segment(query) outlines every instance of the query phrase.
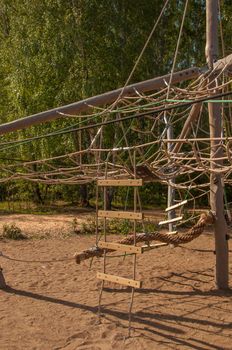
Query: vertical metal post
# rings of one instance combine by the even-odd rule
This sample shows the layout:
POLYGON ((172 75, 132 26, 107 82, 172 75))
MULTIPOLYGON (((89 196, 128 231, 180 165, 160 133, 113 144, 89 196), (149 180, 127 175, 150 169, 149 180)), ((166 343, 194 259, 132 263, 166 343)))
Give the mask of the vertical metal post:
MULTIPOLYGON (((173 81, 173 77, 176 61, 180 43, 183 28, 187 10, 189 0, 185 1, 184 11, 181 23, 178 39, 175 51, 169 82, 168 87, 166 98, 167 100, 169 97, 169 95, 171 84, 173 81)), ((171 186, 169 181, 168 188, 168 206, 172 206, 174 204, 175 194, 175 189, 171 186)), ((167 120, 167 114, 165 111, 165 119, 168 127, 167 132, 167 139, 169 140, 173 138, 173 125, 169 124, 169 121, 172 119, 167 120)), ((170 220, 174 218, 175 218, 175 210, 172 210, 168 212, 168 219, 170 220)), ((173 144, 169 142, 168 145, 168 151, 172 151, 173 149, 173 144)), ((169 232, 173 231, 173 223, 169 223, 169 232)), ((175 178, 173 178, 172 180, 173 184, 175 182, 175 178)))
MULTIPOLYGON (((132 287, 130 304, 129 309, 129 319, 128 334, 129 338, 131 334, 131 325, 132 313, 132 309, 133 305, 135 288, 133 287, 132 287)), ((137 257, 135 253, 133 256, 133 278, 135 281, 136 277, 136 259, 137 257)), ((137 191, 138 191, 137 187, 134 187, 134 212, 138 211, 137 210, 137 191)), ((134 150, 133 164, 134 170, 134 179, 136 179, 136 150, 134 150)), ((134 220, 133 225, 134 242, 134 246, 136 246, 136 220, 134 220)))
MULTIPOLYGON (((174 205, 175 195, 175 190, 169 183, 168 185, 168 191, 167 206, 169 207, 174 205)), ((167 132, 167 138, 168 140, 173 139, 173 127, 172 125, 168 125, 167 132)), ((168 213, 168 220, 175 218, 175 210, 170 210, 168 213)), ((173 145, 171 142, 168 142, 167 148, 168 146, 168 151, 172 151, 173 145)), ((172 232, 174 229, 173 223, 169 223, 169 232, 172 232)), ((173 177, 172 182, 175 182, 175 180, 173 177)))
MULTIPOLYGON (((228 281, 229 277, 228 268, 228 243, 226 239, 227 231, 227 226, 224 213, 223 186, 222 178, 221 174, 215 173, 211 173, 210 178, 210 201, 211 209, 215 214, 216 219, 214 224, 215 240, 216 263, 215 270, 215 283, 217 288, 222 289, 228 288, 228 281)), ((205 49, 206 59, 209 69, 213 69, 213 62, 217 59, 218 51, 218 35, 217 31, 218 23, 218 0, 206 0, 206 45, 205 49)), ((221 105, 218 103, 208 103, 210 136, 211 140, 211 151, 210 158, 221 158, 223 149, 220 140, 213 140, 213 138, 220 138, 222 130, 221 113, 221 105)), ((213 160, 210 166, 212 171, 218 168, 222 165, 222 160, 213 160)), ((212 74, 209 80, 210 88, 215 87, 216 92, 216 84, 212 74)))
MULTIPOLYGON (((102 280, 99 297, 98 312, 99 320, 100 322, 101 310, 101 306, 102 296, 104 288, 105 282, 106 281, 102 280)), ((107 239, 106 226, 107 225, 106 218, 105 216, 104 218, 103 227, 104 240, 106 243, 107 239)), ((103 208, 105 212, 106 209, 106 187, 104 187, 103 192, 103 204, 104 202, 103 208)), ((103 261, 103 273, 106 273, 106 250, 104 250, 103 261)), ((108 160, 106 164, 105 175, 105 179, 107 178, 108 164, 108 160)))

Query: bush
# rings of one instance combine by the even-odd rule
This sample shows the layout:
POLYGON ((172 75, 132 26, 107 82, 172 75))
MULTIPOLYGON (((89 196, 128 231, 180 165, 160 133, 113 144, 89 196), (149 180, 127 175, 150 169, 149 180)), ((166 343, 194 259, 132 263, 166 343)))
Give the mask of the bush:
POLYGON ((79 224, 77 219, 75 218, 74 218, 71 225, 72 227, 72 233, 75 234, 95 234, 96 230, 96 220, 91 218, 87 220, 89 221, 88 222, 84 222, 80 224, 79 224))
MULTIPOLYGON (((107 220, 106 230, 107 234, 120 234, 125 235, 134 233, 133 232, 133 224, 134 223, 129 220, 125 219, 122 220, 118 219, 114 219, 110 220, 107 220)), ((76 218, 74 219, 72 224, 73 228, 72 227, 72 232, 76 234, 95 234, 96 230, 96 220, 94 219, 89 219, 87 223, 82 223, 80 227, 78 227, 76 218)), ((151 232, 157 229, 157 225, 155 222, 149 221, 145 221, 143 226, 141 222, 138 222, 136 226, 136 232, 147 232, 151 232)), ((99 232, 103 232, 103 221, 99 220, 98 224, 98 228, 99 232)))
POLYGON ((121 220, 115 219, 111 219, 113 220, 109 220, 108 224, 108 228, 107 232, 114 234, 127 234, 131 232, 132 230, 132 226, 130 220, 126 219, 121 220))
POLYGON ((2 238, 10 239, 15 240, 19 240, 26 239, 27 237, 27 236, 23 234, 21 229, 13 223, 14 224, 5 224, 3 227, 3 231, 1 237, 2 238))

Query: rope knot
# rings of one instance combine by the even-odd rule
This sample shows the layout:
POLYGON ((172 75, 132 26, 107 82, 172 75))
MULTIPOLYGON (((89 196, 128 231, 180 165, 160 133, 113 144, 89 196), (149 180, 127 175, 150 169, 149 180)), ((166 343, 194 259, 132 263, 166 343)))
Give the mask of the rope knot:
POLYGON ((202 213, 200 217, 200 220, 198 222, 199 226, 201 224, 205 225, 209 224, 213 224, 215 220, 215 213, 213 211, 209 211, 206 213, 202 213))

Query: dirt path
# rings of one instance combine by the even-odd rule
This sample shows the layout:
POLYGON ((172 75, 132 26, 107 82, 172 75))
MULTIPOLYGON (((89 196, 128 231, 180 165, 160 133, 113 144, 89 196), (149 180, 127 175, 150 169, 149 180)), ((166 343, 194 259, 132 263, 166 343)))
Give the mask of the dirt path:
MULTIPOLYGON (((27 261, 42 260, 42 263, 17 262, 0 258, 6 280, 10 287, 7 291, 0 290, 0 350, 54 350, 63 349, 67 350, 144 349, 163 349, 228 350, 232 348, 232 292, 218 292, 214 290, 213 268, 215 257, 213 253, 214 241, 211 234, 204 235, 186 246, 174 248, 166 247, 146 253, 139 258, 137 279, 143 280, 143 288, 135 293, 132 338, 127 338, 129 290, 110 283, 103 295, 104 315, 99 324, 97 313, 99 283, 96 279, 96 272, 102 270, 102 259, 95 259, 89 271, 89 261, 77 266, 73 260, 54 263, 45 262, 48 260, 72 257, 74 253, 94 244, 94 236, 79 236, 63 238, 56 233, 69 228, 73 219, 72 215, 42 216, 23 215, 15 216, 1 217, 0 223, 13 221, 26 231, 35 234, 41 230, 50 231, 49 239, 18 241, 0 241, 0 249, 6 255, 27 261)), ((128 256, 123 262, 123 258, 109 259, 106 270, 110 273, 129 277, 132 270, 132 259, 128 256)), ((232 268, 230 264, 230 277, 232 274, 232 268)))

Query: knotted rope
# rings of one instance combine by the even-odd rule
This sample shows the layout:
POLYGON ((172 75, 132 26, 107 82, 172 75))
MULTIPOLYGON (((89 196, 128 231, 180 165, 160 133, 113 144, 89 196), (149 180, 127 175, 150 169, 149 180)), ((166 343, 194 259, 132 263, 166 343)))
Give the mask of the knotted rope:
MULTIPOLYGON (((170 235, 169 233, 156 232, 146 233, 140 233, 136 234, 136 243, 143 242, 149 242, 155 240, 165 243, 170 244, 178 245, 187 243, 200 236, 203 232, 207 224, 213 224, 215 217, 211 211, 207 213, 203 213, 198 221, 190 230, 185 233, 178 233, 174 235, 170 235)), ((96 246, 75 254, 76 263, 78 264, 82 261, 95 257, 101 257, 104 253, 104 251, 109 252, 114 251, 109 249, 103 249, 96 246)), ((123 244, 130 245, 134 244, 134 235, 129 235, 129 236, 117 242, 119 244, 123 244)))

